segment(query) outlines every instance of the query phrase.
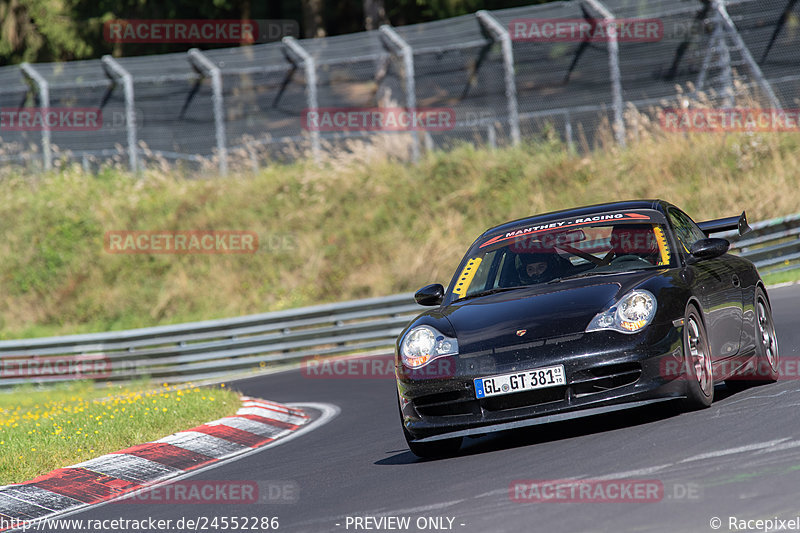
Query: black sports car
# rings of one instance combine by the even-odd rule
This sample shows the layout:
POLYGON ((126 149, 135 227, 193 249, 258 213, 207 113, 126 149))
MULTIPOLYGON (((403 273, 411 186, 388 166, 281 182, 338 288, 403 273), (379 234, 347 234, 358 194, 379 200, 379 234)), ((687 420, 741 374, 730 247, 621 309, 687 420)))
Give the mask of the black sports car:
POLYGON ((745 216, 696 223, 679 208, 660 200, 611 203, 555 212, 514 221, 489 229, 474 242, 462 260, 446 291, 441 284, 428 285, 415 293, 416 302, 434 308, 418 316, 399 336, 396 346, 396 377, 403 430, 411 451, 419 456, 438 456, 456 452, 465 436, 592 415, 681 397, 688 408, 707 407, 713 400, 715 382, 726 380, 730 387, 778 379, 778 348, 767 291, 753 263, 728 253, 729 241, 707 236, 714 232, 736 229, 742 234, 749 230, 745 216))

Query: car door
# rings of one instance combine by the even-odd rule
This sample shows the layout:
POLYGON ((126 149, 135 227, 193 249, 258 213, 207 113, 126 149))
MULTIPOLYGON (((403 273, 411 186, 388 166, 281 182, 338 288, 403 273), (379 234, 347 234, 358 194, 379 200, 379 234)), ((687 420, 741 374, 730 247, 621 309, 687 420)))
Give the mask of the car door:
MULTIPOLYGON (((701 305, 712 354, 712 362, 736 355, 740 348, 743 309, 742 304, 743 297, 740 278, 723 255, 717 258, 705 260, 686 266, 690 271, 694 292, 701 305)), ((693 243, 707 236, 685 213, 676 208, 669 208, 668 216, 683 256, 687 256, 693 243)))

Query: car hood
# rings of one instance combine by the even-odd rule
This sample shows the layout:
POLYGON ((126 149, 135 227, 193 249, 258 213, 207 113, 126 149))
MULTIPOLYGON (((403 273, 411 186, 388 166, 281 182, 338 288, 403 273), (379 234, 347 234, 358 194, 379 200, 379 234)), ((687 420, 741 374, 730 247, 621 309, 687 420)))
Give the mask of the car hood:
POLYGON ((453 302, 442 309, 442 313, 454 328, 462 354, 529 342, 535 340, 583 333, 593 317, 610 305, 613 301, 655 274, 651 271, 644 273, 573 279, 555 283, 520 288, 515 290, 453 302))

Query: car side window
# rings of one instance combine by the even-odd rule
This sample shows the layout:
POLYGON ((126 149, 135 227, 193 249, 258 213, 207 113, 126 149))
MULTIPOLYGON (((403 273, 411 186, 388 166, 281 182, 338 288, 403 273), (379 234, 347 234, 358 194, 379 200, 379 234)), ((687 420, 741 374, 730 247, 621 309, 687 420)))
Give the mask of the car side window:
POLYGON ((670 209, 668 215, 673 226, 674 230, 676 236, 687 253, 695 242, 706 237, 703 231, 684 213, 676 209, 670 209))
POLYGON ((491 251, 485 255, 475 274, 474 278, 467 293, 472 293, 492 288, 487 282, 491 271, 496 268, 495 262, 497 251, 491 251))

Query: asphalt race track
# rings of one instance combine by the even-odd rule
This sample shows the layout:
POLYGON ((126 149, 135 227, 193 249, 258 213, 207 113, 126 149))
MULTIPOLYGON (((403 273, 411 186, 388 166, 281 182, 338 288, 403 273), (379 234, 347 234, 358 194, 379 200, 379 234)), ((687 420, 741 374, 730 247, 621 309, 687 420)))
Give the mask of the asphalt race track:
MULTIPOLYGON (((192 480, 247 480, 292 482, 300 491, 292 504, 107 504, 69 516, 74 519, 172 519, 223 516, 278 516, 280 532, 365 531, 355 527, 354 517, 410 516, 409 527, 399 531, 451 530, 475 533, 513 531, 583 532, 588 531, 712 531, 712 518, 721 519, 721 531, 729 531, 729 520, 792 519, 800 514, 800 372, 795 365, 786 367, 795 373, 774 384, 732 393, 719 385, 715 403, 707 410, 682 414, 668 404, 467 440, 459 457, 433 461, 419 460, 407 450, 400 429, 392 379, 308 379, 299 370, 244 380, 234 385, 245 394, 281 402, 334 404, 342 410, 336 418, 297 439, 193 476, 192 480), (659 501, 568 503, 511 501, 508 486, 515 480, 561 480, 567 478, 598 480, 654 480, 664 487, 659 501), (421 516, 439 518, 441 523, 416 523, 421 516)), ((800 284, 770 290, 783 361, 800 361, 800 284)), ((380 532, 373 522, 360 523, 380 532)))

